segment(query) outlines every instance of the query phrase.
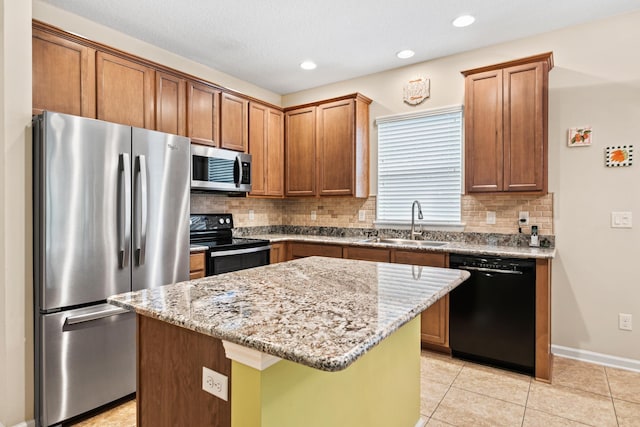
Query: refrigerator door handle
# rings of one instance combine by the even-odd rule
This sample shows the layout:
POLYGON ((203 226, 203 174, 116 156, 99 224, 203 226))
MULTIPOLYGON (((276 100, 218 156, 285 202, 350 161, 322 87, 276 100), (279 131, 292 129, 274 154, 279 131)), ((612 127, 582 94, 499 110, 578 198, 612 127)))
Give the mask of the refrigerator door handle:
POLYGON ((70 316, 66 318, 65 323, 68 325, 73 325, 86 322, 97 320, 104 318, 130 312, 128 310, 118 307, 108 308, 109 309, 74 316, 70 316))
POLYGON ((131 238, 131 169, 128 153, 120 153, 119 162, 120 189, 123 189, 120 194, 120 205, 118 209, 119 239, 119 262, 121 268, 127 268, 130 256, 131 238), (122 208, 124 205, 124 214, 122 208))
POLYGON ((140 198, 141 221, 139 229, 139 236, 136 250, 136 254, 138 261, 138 265, 143 265, 145 262, 146 244, 147 236, 148 210, 147 199, 148 201, 147 174, 146 157, 140 154, 137 158, 136 171, 139 175, 140 179, 140 192, 135 196, 140 198))

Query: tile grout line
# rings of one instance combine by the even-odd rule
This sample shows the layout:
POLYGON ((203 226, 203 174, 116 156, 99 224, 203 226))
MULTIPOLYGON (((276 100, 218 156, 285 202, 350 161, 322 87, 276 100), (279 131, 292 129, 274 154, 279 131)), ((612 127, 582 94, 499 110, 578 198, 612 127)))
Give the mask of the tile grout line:
MULTIPOLYGON (((466 366, 467 362, 463 362, 458 372, 449 385, 446 391, 432 412, 428 420, 432 419, 434 414, 435 414, 441 403, 449 392, 450 391, 453 384, 460 374, 465 366, 466 366)), ((443 420, 438 420, 436 417, 436 420, 449 424, 448 422, 443 420)))
POLYGON ((610 382, 608 377, 608 373, 606 367, 603 367, 603 368, 607 382, 607 386, 609 390, 609 394, 614 412, 614 414, 616 419, 616 423, 619 427, 620 424, 618 418, 616 407, 614 400, 613 395, 611 388, 610 382))
POLYGON ((530 378, 529 380, 529 384, 527 392, 527 396, 525 400, 525 407, 522 420, 521 427, 524 427, 524 423, 527 411, 528 401, 530 395, 532 383, 533 379, 530 378))

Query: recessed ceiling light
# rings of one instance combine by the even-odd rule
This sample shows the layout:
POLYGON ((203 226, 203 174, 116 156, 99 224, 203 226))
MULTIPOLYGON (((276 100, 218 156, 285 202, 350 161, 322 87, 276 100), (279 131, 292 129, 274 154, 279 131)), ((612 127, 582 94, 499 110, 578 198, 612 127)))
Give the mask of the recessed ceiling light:
POLYGON ((415 52, 407 49, 408 50, 402 50, 398 52, 397 52, 396 56, 401 59, 406 59, 411 57, 414 56, 415 52))
POLYGON ((468 15, 462 15, 464 16, 460 16, 453 21, 452 25, 456 27, 465 27, 471 25, 475 20, 474 16, 468 15))
POLYGON ((300 67, 305 70, 312 70, 316 68, 318 66, 312 61, 305 61, 300 64, 300 67))

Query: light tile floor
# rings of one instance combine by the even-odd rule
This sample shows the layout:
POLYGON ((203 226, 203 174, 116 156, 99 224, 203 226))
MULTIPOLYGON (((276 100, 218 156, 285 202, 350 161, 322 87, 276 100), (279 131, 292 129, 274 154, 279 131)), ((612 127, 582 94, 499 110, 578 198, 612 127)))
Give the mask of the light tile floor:
MULTIPOLYGON (((640 427, 640 373, 606 367, 559 357, 554 358, 553 381, 551 385, 538 382, 527 376, 459 360, 435 353, 423 351, 421 361, 421 415, 428 420, 428 427, 475 426, 553 427, 557 426, 640 427)), ((90 419, 74 424, 74 427, 135 427, 135 401, 130 401, 90 419)))

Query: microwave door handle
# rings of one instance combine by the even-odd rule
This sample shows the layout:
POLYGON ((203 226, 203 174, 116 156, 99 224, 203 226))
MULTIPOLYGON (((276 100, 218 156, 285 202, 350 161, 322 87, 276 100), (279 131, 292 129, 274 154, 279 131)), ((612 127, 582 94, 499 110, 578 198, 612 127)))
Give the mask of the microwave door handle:
POLYGON ((147 233, 148 215, 147 194, 148 190, 147 185, 147 172, 146 159, 144 155, 139 155, 137 159, 136 171, 139 175, 140 181, 140 191, 138 195, 140 199, 141 221, 139 231, 138 247, 136 249, 136 254, 138 261, 138 265, 144 265, 145 261, 146 247, 147 233))
POLYGON ((242 164, 239 154, 236 158, 235 163, 236 161, 236 167, 237 167, 239 171, 238 175, 238 179, 235 184, 237 186, 235 187, 240 187, 241 184, 243 180, 243 171, 242 164))
POLYGON ((120 153, 119 160, 119 188, 120 190, 119 205, 117 210, 118 216, 117 220, 119 225, 119 260, 120 268, 127 268, 130 256, 131 238, 131 174, 129 157, 129 153, 120 153))

